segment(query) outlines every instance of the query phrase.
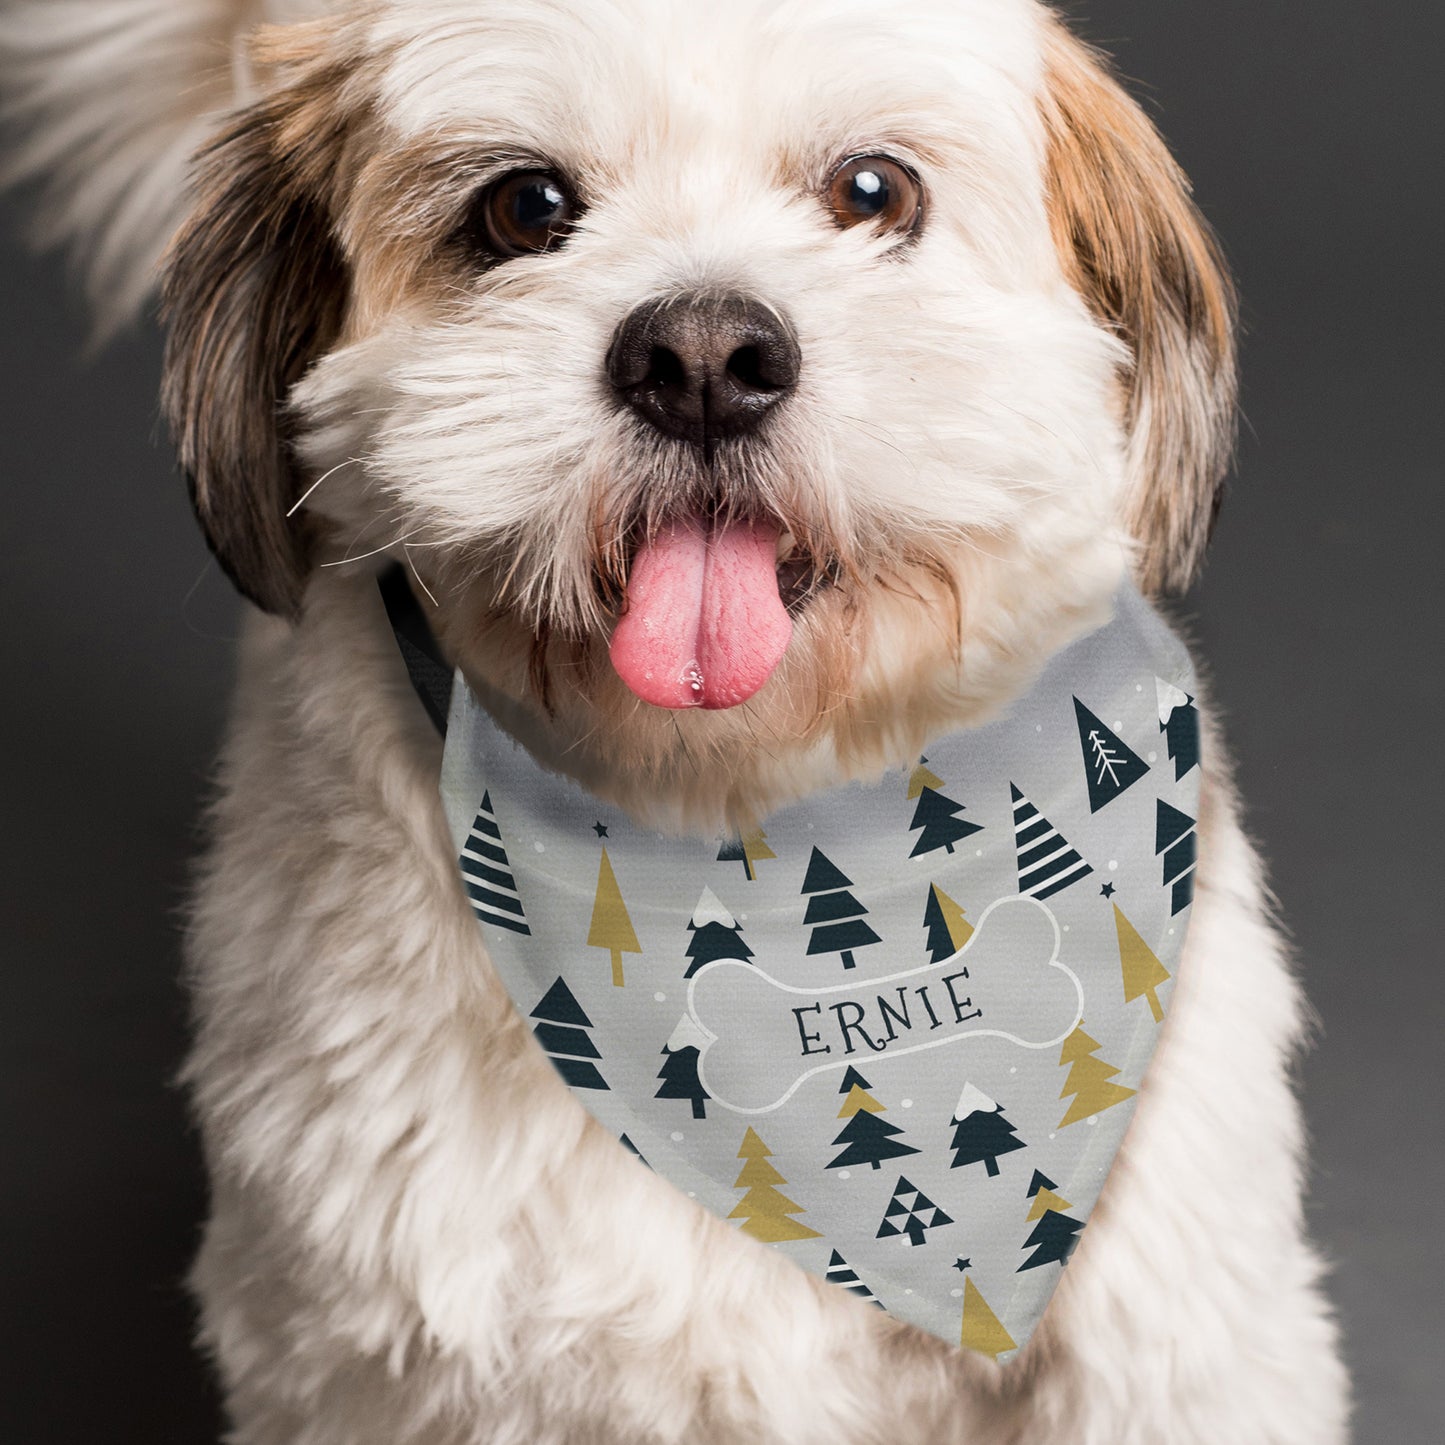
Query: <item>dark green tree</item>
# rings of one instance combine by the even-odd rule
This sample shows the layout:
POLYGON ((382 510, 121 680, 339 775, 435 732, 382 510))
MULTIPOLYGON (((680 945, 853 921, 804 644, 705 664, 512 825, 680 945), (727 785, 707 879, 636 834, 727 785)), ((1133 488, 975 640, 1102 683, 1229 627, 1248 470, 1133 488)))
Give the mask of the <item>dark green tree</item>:
POLYGON ((952 854, 955 843, 981 830, 981 826, 956 816, 964 810, 964 805, 955 802, 928 786, 924 786, 920 791, 909 831, 922 830, 909 856, 918 857, 941 848, 952 854))
POLYGON ((700 1081, 698 1069, 700 1055, 697 1047, 689 1045, 674 1049, 668 1046, 663 1047, 664 1064, 656 1077, 663 1082, 654 1097, 661 1099, 676 1099, 690 1102, 694 1119, 706 1118, 705 1103, 710 1096, 700 1081))
POLYGON ((804 920, 805 925, 815 925, 807 951, 808 956, 839 952, 845 970, 856 966, 853 950, 881 942, 880 936, 862 919, 869 911, 851 895, 852 881, 817 848, 813 847, 801 893, 810 897, 804 920))
POLYGON ((563 1079, 573 1088, 610 1090, 593 1060, 602 1058, 588 1033, 593 1024, 564 981, 559 977, 531 1013, 531 1017, 539 1021, 534 1030, 535 1037, 563 1079))

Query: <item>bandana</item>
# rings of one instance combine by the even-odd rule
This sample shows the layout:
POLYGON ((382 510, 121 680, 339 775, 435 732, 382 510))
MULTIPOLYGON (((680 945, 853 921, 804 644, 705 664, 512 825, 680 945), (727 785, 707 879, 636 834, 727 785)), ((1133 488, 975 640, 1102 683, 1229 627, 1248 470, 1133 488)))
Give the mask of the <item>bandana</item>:
POLYGON ((745 837, 679 838, 655 833, 537 761, 499 726, 459 681, 451 702, 442 791, 466 890, 498 972, 541 1049, 584 1107, 637 1159, 744 1234, 893 1315, 996 1360, 1020 1350, 1039 1321, 1088 1220, 1121 1143, 1169 1003, 1193 894, 1200 730, 1187 652, 1133 591, 1120 593, 1110 624, 1061 652, 1004 721, 937 739, 913 767, 823 792, 779 811, 745 837))

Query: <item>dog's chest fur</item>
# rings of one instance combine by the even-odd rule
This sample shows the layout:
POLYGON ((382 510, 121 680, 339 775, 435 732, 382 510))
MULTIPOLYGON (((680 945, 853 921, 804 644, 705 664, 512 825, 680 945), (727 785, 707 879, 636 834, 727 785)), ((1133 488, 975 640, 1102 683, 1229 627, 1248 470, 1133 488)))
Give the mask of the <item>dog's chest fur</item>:
POLYGON ((215 1179, 214 1214, 195 1276, 207 1335, 226 1374, 240 1439, 252 1445, 323 1442, 838 1441, 1323 1442, 1339 1439, 1338 1376, 1299 1218, 1300 1121, 1285 1072, 1301 1030, 1301 1005, 1265 910, 1257 862, 1239 829, 1217 742, 1209 740, 1197 903, 1174 1006, 1127 1142, 1093 1221, 1031 1349, 1004 1371, 892 1322, 735 1233, 633 1161, 583 1114, 513 1014, 458 889, 436 789, 439 748, 408 689, 370 583, 354 578, 318 586, 301 629, 253 622, 189 946, 199 1035, 187 1070, 215 1179))

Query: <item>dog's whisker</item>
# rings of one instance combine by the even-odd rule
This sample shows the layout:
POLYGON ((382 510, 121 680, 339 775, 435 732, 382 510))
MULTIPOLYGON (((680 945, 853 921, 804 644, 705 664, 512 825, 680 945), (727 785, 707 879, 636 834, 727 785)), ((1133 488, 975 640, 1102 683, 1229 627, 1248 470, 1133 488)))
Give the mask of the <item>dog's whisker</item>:
POLYGON ((317 490, 331 477, 349 466, 362 464, 362 458, 349 458, 332 467, 311 484, 286 513, 288 519, 294 516, 317 490))

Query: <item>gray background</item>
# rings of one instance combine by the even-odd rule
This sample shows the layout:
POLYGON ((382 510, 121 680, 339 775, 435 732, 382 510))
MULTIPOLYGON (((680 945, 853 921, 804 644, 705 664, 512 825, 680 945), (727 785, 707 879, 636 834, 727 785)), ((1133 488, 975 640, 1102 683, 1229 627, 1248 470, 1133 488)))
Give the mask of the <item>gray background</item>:
MULTIPOLYGON (((1331 1256, 1359 1394, 1358 1440, 1373 1445, 1438 1440, 1445 1403, 1441 1116, 1445 991, 1435 911, 1442 869, 1442 533, 1441 136, 1438 100, 1445 8, 1415 0, 1262 4, 1257 0, 1091 0, 1083 23, 1142 83, 1234 259, 1246 301, 1245 436, 1211 567, 1191 605, 1230 728, 1253 826, 1273 858, 1275 882, 1321 1022, 1319 1044, 1301 1071, 1316 1145, 1312 1226, 1331 1256)), ((197 1149, 171 1078, 183 1048, 184 1006, 177 984, 176 917, 228 681, 236 611, 195 534, 154 418, 158 343, 148 331, 82 363, 83 325, 57 265, 34 265, 15 243, 20 205, 7 200, 0 218, 0 389, 7 415, 0 442, 0 656, 4 826, 0 830, 0 1178, 0 1438, 8 1442, 205 1442, 217 1438, 213 1390, 188 1348, 189 1315, 180 1284, 204 1199, 197 1149)))

